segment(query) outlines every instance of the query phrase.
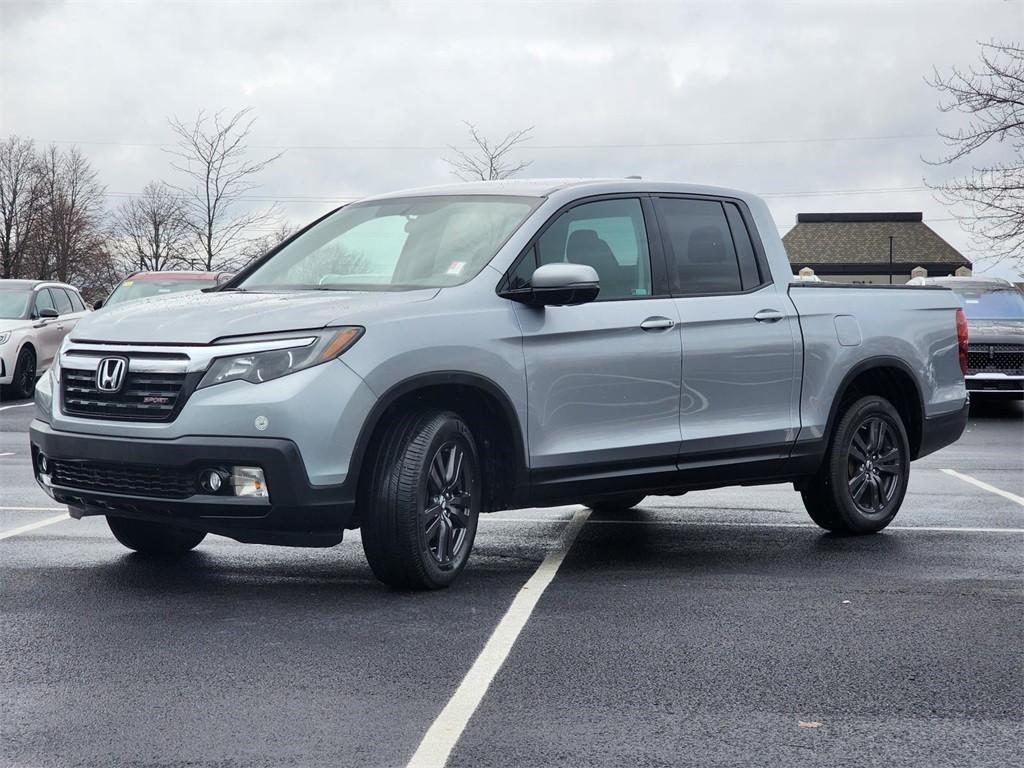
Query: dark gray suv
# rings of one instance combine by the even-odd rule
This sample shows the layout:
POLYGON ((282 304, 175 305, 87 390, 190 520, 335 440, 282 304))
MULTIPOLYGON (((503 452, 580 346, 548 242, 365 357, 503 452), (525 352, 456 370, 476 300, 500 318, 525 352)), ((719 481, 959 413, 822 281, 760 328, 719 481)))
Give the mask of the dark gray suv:
POLYGON ((1008 281, 996 278, 960 277, 926 278, 922 284, 942 286, 951 289, 960 301, 968 318, 969 336, 968 367, 966 379, 968 389, 974 396, 1024 398, 1024 293, 1008 281))

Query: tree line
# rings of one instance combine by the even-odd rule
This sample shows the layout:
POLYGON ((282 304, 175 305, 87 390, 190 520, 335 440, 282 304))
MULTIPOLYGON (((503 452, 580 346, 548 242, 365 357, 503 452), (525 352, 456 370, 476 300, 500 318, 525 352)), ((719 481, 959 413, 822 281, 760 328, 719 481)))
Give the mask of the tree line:
POLYGON ((188 123, 173 117, 169 122, 176 143, 167 152, 178 182, 154 180, 111 210, 105 205, 106 189, 92 165, 76 145, 63 150, 55 145, 39 147, 29 138, 10 136, 0 142, 0 278, 59 280, 78 286, 90 300, 100 297, 130 272, 174 269, 229 270, 238 268, 292 234, 286 223, 271 228, 278 215, 274 208, 253 211, 243 197, 257 187, 257 176, 281 155, 253 159, 246 142, 254 121, 247 108, 232 115, 200 113, 188 123))

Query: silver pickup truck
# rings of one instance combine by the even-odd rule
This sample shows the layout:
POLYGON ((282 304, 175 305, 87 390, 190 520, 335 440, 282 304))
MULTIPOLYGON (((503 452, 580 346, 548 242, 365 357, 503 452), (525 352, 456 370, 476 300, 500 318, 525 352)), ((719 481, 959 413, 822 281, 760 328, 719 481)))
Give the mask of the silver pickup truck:
POLYGON ((357 527, 374 574, 390 585, 432 589, 450 584, 468 562, 480 514, 510 508, 581 503, 601 512, 632 509, 648 494, 673 494, 728 485, 794 483, 815 523, 841 534, 881 531, 896 515, 906 492, 910 462, 958 439, 967 421, 966 321, 952 292, 938 287, 841 286, 795 282, 768 207, 756 196, 728 189, 637 180, 466 183, 394 193, 352 203, 323 217, 217 289, 114 306, 81 320, 37 390, 30 445, 38 482, 75 517, 105 515, 117 540, 137 551, 172 555, 193 549, 209 531, 246 542, 329 547, 357 527))

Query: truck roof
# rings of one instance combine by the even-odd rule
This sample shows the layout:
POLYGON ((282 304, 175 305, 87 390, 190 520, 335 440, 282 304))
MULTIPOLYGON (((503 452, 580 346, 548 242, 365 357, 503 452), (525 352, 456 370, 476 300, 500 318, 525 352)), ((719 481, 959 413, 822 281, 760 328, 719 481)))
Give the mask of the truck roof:
POLYGON ((611 194, 619 192, 673 192, 693 194, 707 194, 745 199, 751 195, 737 190, 706 185, 659 181, 636 178, 541 178, 537 179, 515 179, 463 182, 407 189, 365 198, 359 201, 437 195, 486 195, 547 197, 557 192, 570 191, 582 194, 611 194))

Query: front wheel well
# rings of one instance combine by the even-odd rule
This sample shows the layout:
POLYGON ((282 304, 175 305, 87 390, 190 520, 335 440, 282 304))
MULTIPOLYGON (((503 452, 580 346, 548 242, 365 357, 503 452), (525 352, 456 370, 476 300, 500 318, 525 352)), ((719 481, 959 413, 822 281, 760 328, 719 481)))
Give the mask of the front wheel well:
POLYGON ((525 470, 521 433, 511 406, 502 402, 498 395, 472 383, 431 383, 404 391, 389 402, 376 419, 358 465, 356 495, 357 501, 355 525, 361 523, 361 515, 367 511, 363 492, 369 483, 369 476, 379 459, 380 449, 389 428, 411 411, 434 408, 455 413, 466 422, 476 441, 482 467, 483 511, 488 512, 511 508, 520 500, 525 470))
POLYGON ((910 447, 911 458, 916 459, 920 450, 923 424, 923 402, 918 388, 911 374, 897 366, 883 364, 863 370, 854 375, 837 396, 838 405, 834 416, 830 421, 830 435, 841 417, 853 402, 866 395, 875 395, 885 398, 895 407, 905 426, 910 447))

